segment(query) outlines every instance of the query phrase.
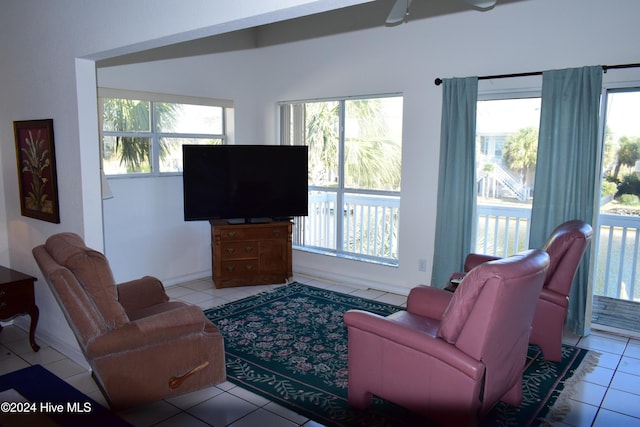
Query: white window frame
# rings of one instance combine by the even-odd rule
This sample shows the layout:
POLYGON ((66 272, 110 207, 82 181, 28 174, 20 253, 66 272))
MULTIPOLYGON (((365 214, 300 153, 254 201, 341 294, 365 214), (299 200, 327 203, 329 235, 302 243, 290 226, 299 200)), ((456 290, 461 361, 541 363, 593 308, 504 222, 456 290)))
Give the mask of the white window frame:
MULTIPOLYGON (((541 98, 541 87, 535 89, 507 90, 480 92, 478 94, 477 102, 490 101, 523 99, 524 98, 541 98)), ((518 242, 528 248, 530 220, 531 210, 525 217, 511 217, 508 209, 502 209, 497 205, 489 211, 499 217, 504 217, 509 221, 519 221, 526 218, 527 223, 527 227, 525 235, 525 242, 518 242)), ((502 248, 495 246, 492 252, 488 252, 479 246, 481 241, 480 236, 475 236, 473 243, 474 247, 470 251, 476 253, 481 253, 494 256, 500 254, 503 256, 512 255, 512 253, 504 254, 501 250, 506 251, 506 247, 502 248)), ((476 230, 480 230, 481 211, 480 213, 476 207, 475 217, 475 221, 477 221, 476 230)), ((476 128, 476 144, 478 144, 478 133, 476 128)), ((497 243, 498 237, 497 234, 493 238, 497 243)), ((518 230, 518 225, 515 229, 518 230)))
POLYGON ((404 98, 403 93, 388 93, 372 95, 309 99, 290 101, 283 101, 278 103, 278 129, 280 143, 284 145, 302 145, 305 141, 304 134, 306 130, 304 121, 297 120, 293 124, 294 129, 291 133, 290 127, 292 118, 283 114, 283 106, 320 102, 336 102, 340 103, 339 126, 339 151, 340 155, 339 164, 339 186, 333 187, 309 185, 309 193, 316 191, 336 193, 336 206, 344 206, 345 194, 351 194, 376 196, 397 197, 396 211, 398 219, 395 225, 397 232, 395 240, 395 256, 391 257, 376 256, 346 251, 344 239, 344 221, 335 219, 335 248, 313 246, 294 240, 293 246, 297 249, 317 253, 396 267, 399 265, 399 226, 401 191, 358 189, 345 186, 344 176, 345 112, 345 105, 346 101, 397 97, 404 98))
POLYGON ((103 153, 103 138, 107 136, 146 137, 151 140, 150 155, 151 169, 149 173, 140 172, 136 173, 108 174, 108 178, 152 177, 181 175, 181 172, 160 172, 160 160, 159 156, 160 140, 164 138, 192 138, 221 139, 223 144, 233 144, 234 126, 234 101, 223 99, 198 97, 137 91, 133 91, 101 87, 98 91, 100 143, 101 164, 103 153), (223 108, 222 121, 222 134, 177 133, 157 132, 154 103, 168 103, 198 105, 217 107, 223 108), (103 126, 103 104, 102 100, 107 98, 126 99, 150 102, 150 131, 143 132, 104 131, 103 126))

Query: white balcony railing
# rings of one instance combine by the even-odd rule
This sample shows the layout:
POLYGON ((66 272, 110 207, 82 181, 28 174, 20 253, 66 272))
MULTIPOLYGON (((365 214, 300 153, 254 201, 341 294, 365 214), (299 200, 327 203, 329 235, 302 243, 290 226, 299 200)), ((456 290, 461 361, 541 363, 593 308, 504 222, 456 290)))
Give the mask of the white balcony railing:
MULTIPOLYGON (((356 194, 345 194, 342 212, 342 224, 335 219, 337 199, 335 193, 321 192, 309 195, 309 217, 296 218, 294 229, 293 244, 297 246, 372 260, 378 262, 397 264, 397 246, 400 197, 356 194)), ((605 214, 600 214, 600 228, 595 233, 591 247, 597 249, 597 261, 594 294, 627 300, 640 300, 640 217, 605 214)), ((528 249, 530 208, 478 205, 476 252, 500 256, 506 256, 528 249)))
POLYGON ((397 264, 397 244, 400 196, 392 196, 357 194, 349 193, 344 195, 341 222, 336 220, 337 193, 329 192, 317 192, 309 195, 309 216, 295 218, 293 245, 328 252, 390 264, 397 264))
MULTIPOLYGON (((640 217, 608 214, 600 214, 599 225, 592 240, 592 247, 597 249, 596 275, 594 285, 594 295, 604 296, 633 301, 640 301, 640 271, 638 271, 640 254, 640 217)), ((478 228, 476 252, 500 256, 509 255, 528 248, 530 209, 515 207, 498 207, 490 205, 478 205, 478 228)))

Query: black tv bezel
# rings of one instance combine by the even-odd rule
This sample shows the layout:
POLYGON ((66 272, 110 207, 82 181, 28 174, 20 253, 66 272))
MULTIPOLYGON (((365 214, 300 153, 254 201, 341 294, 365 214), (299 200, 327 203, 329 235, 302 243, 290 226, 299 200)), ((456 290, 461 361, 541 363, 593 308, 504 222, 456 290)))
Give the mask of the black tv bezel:
MULTIPOLYGON (((184 144, 183 149, 183 212, 185 221, 201 221, 224 220, 231 224, 250 223, 261 223, 273 221, 289 220, 295 217, 308 215, 308 146, 272 145, 202 145, 184 144), (297 173, 300 179, 298 187, 304 186, 304 191, 299 190, 299 199, 304 201, 295 209, 270 209, 259 212, 255 211, 211 210, 202 210, 195 212, 188 207, 194 203, 190 199, 194 197, 195 190, 189 184, 196 171, 192 171, 187 163, 194 151, 201 151, 201 150, 213 152, 217 151, 225 152, 227 156, 232 152, 235 157, 243 156, 245 151, 253 161, 258 158, 261 150, 279 151, 288 150, 296 150, 301 152, 300 157, 305 159, 304 168, 304 180, 301 179, 303 171, 299 167, 297 173)), ((283 164, 272 165, 268 168, 270 171, 281 170, 285 162, 290 162, 290 155, 283 157, 283 164)), ((269 154, 269 159, 273 158, 273 154, 269 154)), ((292 186, 289 190, 293 190, 296 186, 292 186)), ((270 202, 269 206, 274 206, 270 202)))

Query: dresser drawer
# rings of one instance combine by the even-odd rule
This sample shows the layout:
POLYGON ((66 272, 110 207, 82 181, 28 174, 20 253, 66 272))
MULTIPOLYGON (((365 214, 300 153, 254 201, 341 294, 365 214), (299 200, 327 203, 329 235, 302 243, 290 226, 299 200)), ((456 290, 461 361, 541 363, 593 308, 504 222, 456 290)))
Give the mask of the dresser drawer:
POLYGON ((257 258, 258 256, 259 241, 246 240, 245 241, 229 242, 222 242, 220 246, 220 253, 219 255, 222 260, 236 259, 257 258))
POLYGON ((248 240, 259 239, 257 240, 279 238, 288 234, 288 229, 286 225, 274 227, 275 226, 250 228, 243 228, 240 226, 233 226, 219 230, 219 235, 222 241, 227 241, 248 240))
POLYGON ((222 274, 228 278, 232 278, 236 276, 251 275, 258 273, 259 269, 259 263, 257 259, 251 260, 240 260, 222 261, 221 266, 222 274))
POLYGON ((226 221, 220 220, 211 220, 212 254, 212 277, 216 288, 222 288, 235 286, 258 285, 280 283, 286 282, 292 275, 291 257, 292 245, 292 223, 288 221, 282 221, 253 224, 230 224, 226 221))

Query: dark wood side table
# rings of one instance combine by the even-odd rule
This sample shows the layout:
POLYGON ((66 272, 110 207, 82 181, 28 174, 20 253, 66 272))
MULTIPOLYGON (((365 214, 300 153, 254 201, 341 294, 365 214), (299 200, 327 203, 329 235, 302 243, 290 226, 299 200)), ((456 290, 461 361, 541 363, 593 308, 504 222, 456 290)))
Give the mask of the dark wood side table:
MULTIPOLYGON (((17 316, 28 314, 31 320, 29 335, 30 345, 36 353, 40 348, 35 342, 35 330, 39 316, 39 309, 35 303, 34 290, 34 283, 37 279, 36 278, 8 268, 0 266, 0 320, 5 321, 10 320, 17 316)), ((2 327, 0 325, 0 332, 2 327)))

